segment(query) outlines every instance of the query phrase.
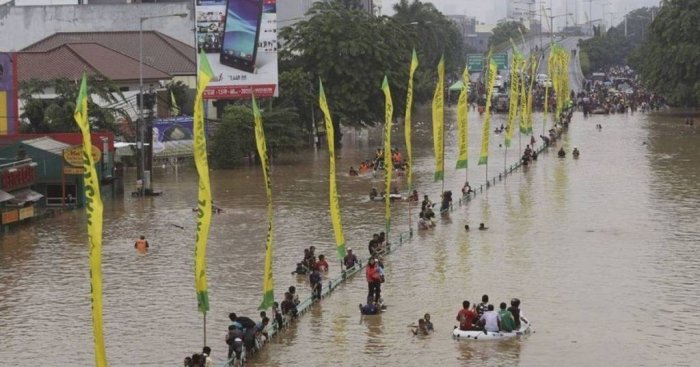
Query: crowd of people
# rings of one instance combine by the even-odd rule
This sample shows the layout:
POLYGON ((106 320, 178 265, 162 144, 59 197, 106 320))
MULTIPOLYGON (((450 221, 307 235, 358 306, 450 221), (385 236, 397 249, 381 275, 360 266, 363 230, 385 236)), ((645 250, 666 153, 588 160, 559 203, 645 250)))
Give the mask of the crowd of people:
POLYGON ((521 329, 522 322, 529 323, 527 319, 521 315, 520 306, 520 300, 516 298, 512 299, 508 308, 506 302, 501 302, 498 311, 496 311, 494 305, 489 303, 489 295, 482 295, 482 302, 478 304, 472 304, 467 300, 463 301, 462 308, 458 313, 456 318, 459 323, 459 329, 463 331, 475 330, 486 332, 513 332, 521 329))
POLYGON ((591 113, 597 113, 602 114, 635 112, 639 109, 643 112, 657 110, 667 105, 662 97, 645 89, 641 84, 635 71, 628 66, 612 66, 605 73, 605 78, 593 78, 585 82, 584 89, 576 94, 572 91, 572 100, 575 100, 577 106, 586 116, 591 113))

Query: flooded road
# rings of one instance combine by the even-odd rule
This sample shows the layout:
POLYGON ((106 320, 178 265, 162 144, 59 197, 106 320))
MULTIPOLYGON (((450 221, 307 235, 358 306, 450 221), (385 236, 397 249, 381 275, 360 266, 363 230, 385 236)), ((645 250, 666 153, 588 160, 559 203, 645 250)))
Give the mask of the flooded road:
MULTIPOLYGON (((640 114, 584 117, 577 112, 568 131, 560 142, 569 153, 576 145, 582 153, 579 160, 556 158, 555 152, 541 155, 536 164, 516 172, 463 206, 457 206, 433 231, 420 233, 385 260, 387 280, 381 288, 389 312, 362 320, 356 306, 366 297, 366 283, 361 276, 349 281, 299 320, 250 364, 255 366, 398 365, 572 365, 690 365, 700 350, 700 284, 699 238, 700 172, 699 130, 685 128, 680 117, 640 114), (536 332, 523 340, 476 343, 452 341, 451 333, 462 300, 476 301, 486 292, 495 304, 518 297, 536 332), (413 337, 408 327, 428 311, 437 331, 428 337, 413 337), (464 233, 464 223, 474 227, 484 221, 490 230, 464 233)), ((193 280, 194 216, 197 177, 193 168, 181 168, 176 172, 171 168, 156 171, 155 186, 166 193, 161 197, 142 200, 129 197, 106 203, 103 253, 105 338, 111 366, 180 366, 185 355, 202 350, 202 317, 197 311, 193 280), (147 255, 135 253, 132 243, 143 233, 152 245, 147 255)), ((16 360, 23 366, 87 366, 93 363, 86 236, 83 212, 74 211, 0 237, 0 361, 16 360)), ((208 250, 210 310, 206 337, 216 361, 225 359, 224 337, 230 311, 258 320, 265 240, 265 196, 258 166, 211 172, 215 203, 225 211, 214 216, 208 250)), ((307 152, 275 161, 272 174, 275 215, 275 294, 278 300, 289 285, 297 285, 302 298, 311 293, 305 280, 289 274, 307 246, 313 245, 332 260, 336 250, 328 212, 327 151, 307 152)), ((347 243, 364 259, 371 234, 383 230, 383 204, 367 201, 370 186, 381 187, 381 179, 347 177, 347 168, 372 155, 381 142, 377 134, 347 132, 338 162, 342 217, 347 243)), ((415 177, 417 189, 437 202, 441 184, 432 182, 433 162, 429 114, 425 111, 415 118, 415 177)), ((454 171, 456 148, 453 125, 448 124, 445 188, 458 194, 466 176, 464 170, 454 171)), ((484 166, 477 166, 481 124, 477 114, 471 114, 469 179, 474 187, 485 181, 484 166)), ((394 206, 391 239, 408 229, 407 203, 394 206)), ((490 177, 503 170, 502 135, 491 140, 490 177)), ((393 133, 396 145, 403 147, 402 127, 393 133)), ((506 122, 504 115, 496 115, 491 126, 506 122)), ((541 115, 535 115, 535 134, 541 129, 541 115)), ((339 274, 337 263, 331 263, 331 277, 339 274)), ((510 149, 507 160, 512 163, 518 155, 510 149)))

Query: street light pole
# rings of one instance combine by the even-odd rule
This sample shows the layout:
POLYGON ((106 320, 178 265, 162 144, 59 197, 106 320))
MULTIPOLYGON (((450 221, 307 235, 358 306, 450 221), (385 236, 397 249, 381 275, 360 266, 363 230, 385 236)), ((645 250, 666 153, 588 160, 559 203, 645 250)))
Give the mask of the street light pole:
POLYGON ((151 19, 169 17, 178 17, 183 18, 189 15, 186 13, 179 13, 175 14, 170 14, 151 16, 140 17, 139 20, 139 107, 138 116, 139 122, 138 127, 139 141, 137 145, 139 149, 139 157, 140 167, 137 178, 141 180, 141 185, 139 189, 139 196, 144 196, 146 188, 145 167, 145 123, 143 114, 144 98, 143 71, 143 25, 144 21, 151 19))

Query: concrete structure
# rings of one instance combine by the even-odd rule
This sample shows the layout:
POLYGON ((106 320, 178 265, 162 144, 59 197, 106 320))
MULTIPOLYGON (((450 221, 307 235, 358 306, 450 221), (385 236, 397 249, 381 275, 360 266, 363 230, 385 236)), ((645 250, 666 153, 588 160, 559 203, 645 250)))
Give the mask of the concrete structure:
POLYGON ((537 8, 536 4, 536 0, 506 0, 506 21, 518 21, 522 23, 527 27, 530 28, 530 24, 533 19, 533 15, 537 8))
POLYGON ((493 24, 477 24, 475 27, 475 33, 467 36, 467 44, 477 52, 484 52, 488 51, 489 44, 489 40, 493 34, 493 29, 497 26, 493 24))
POLYGON ((17 51, 56 33, 63 32, 138 31, 141 17, 154 16, 166 14, 187 13, 191 15, 187 18, 167 17, 147 20, 144 24, 144 30, 156 30, 187 44, 194 47, 194 2, 163 3, 159 2, 152 4, 85 5, 43 6, 13 6, 9 3, 0 6, 0 51, 17 51))
MULTIPOLYGON (((278 0, 276 5, 277 9, 278 30, 302 20, 307 19, 306 14, 311 7, 316 3, 326 1, 324 0, 283 0, 285 1, 278 0)), ((361 6, 371 14, 375 14, 375 0, 360 0, 361 6)))

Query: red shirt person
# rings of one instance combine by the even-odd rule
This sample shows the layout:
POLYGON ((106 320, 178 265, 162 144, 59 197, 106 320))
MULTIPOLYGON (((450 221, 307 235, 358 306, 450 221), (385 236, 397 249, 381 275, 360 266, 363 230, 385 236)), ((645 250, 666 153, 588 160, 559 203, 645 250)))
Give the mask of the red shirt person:
POLYGON ((319 257, 318 261, 316 261, 315 266, 316 269, 321 272, 327 272, 329 269, 329 265, 327 261, 326 262, 325 257, 322 253, 319 257))
POLYGON ((368 264, 366 268, 366 277, 368 284, 368 299, 373 299, 375 303, 379 303, 381 290, 381 281, 382 277, 380 269, 374 258, 370 258, 368 264))
POLYGON ((477 318, 477 313, 473 310, 469 309, 470 302, 465 300, 463 303, 463 308, 459 312, 456 319, 460 322, 460 330, 466 331, 467 330, 471 330, 473 326, 474 322, 477 318))

